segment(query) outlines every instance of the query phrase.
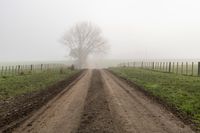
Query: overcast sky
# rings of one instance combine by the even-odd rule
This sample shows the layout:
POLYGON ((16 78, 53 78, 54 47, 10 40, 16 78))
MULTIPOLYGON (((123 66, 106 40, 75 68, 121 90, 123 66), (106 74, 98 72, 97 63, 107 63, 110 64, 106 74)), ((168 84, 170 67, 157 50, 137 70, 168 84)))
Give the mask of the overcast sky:
POLYGON ((110 50, 106 58, 117 59, 142 59, 146 58, 157 59, 168 58, 172 59, 177 58, 200 58, 200 0, 0 0, 0 61, 36 60, 63 60, 67 54, 66 47, 59 43, 59 40, 66 30, 71 27, 75 23, 85 21, 93 22, 99 26, 108 40, 110 45, 110 50))

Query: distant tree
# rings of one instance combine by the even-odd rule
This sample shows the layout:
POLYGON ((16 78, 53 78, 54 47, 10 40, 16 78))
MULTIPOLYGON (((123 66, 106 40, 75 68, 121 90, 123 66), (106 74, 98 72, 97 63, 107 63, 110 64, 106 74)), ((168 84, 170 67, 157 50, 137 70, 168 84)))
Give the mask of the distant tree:
POLYGON ((86 22, 81 22, 83 23, 78 23, 65 33, 62 39, 62 43, 64 43, 70 50, 70 51, 69 55, 75 59, 76 59, 76 67, 81 69, 86 62, 86 61, 89 55, 95 53, 105 53, 106 49, 106 40, 103 38, 102 33, 100 28, 93 24, 86 22))

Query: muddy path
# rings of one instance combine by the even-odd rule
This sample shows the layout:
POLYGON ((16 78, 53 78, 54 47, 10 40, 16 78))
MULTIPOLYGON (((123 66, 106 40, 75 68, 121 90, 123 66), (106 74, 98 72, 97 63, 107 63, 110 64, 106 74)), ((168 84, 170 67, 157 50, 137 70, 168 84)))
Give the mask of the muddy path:
POLYGON ((131 87, 123 81, 118 78, 109 72, 104 70, 88 70, 84 76, 75 84, 61 94, 59 94, 52 100, 38 111, 35 114, 13 131, 16 133, 28 133, 26 132, 37 133, 80 133, 129 133, 127 132, 135 133, 192 133, 193 131, 170 112, 166 110, 159 104, 145 96, 143 93, 131 87))

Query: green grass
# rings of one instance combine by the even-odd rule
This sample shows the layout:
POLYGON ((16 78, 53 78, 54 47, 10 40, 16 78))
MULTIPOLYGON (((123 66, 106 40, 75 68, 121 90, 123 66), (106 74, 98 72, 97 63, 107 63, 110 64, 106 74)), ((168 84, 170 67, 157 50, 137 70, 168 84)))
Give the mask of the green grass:
POLYGON ((148 70, 141 69, 137 68, 110 68, 113 72, 125 78, 135 82, 137 84, 153 94, 154 95, 160 98, 165 101, 169 104, 175 107, 184 114, 189 116, 192 117, 193 122, 197 123, 200 128, 200 77, 185 76, 173 74, 171 73, 165 73, 148 70))
POLYGON ((55 83, 67 78, 78 72, 79 71, 74 71, 67 69, 62 71, 62 73, 58 71, 55 72, 49 71, 37 73, 23 75, 13 76, 4 76, 0 77, 0 100, 6 99, 8 98, 17 96, 23 94, 36 91, 47 88, 49 86, 55 84, 55 83))

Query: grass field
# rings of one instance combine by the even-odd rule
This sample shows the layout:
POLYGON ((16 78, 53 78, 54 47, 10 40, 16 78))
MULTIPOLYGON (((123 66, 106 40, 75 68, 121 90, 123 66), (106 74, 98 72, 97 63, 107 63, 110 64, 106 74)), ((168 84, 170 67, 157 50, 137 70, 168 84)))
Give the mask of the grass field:
POLYGON ((57 82, 67 78, 78 72, 78 71, 75 70, 73 71, 69 69, 66 69, 61 72, 59 71, 46 71, 38 73, 27 74, 14 76, 1 76, 0 79, 0 100, 6 99, 12 97, 23 94, 44 89, 49 86, 54 84, 57 82))
POLYGON ((196 77, 188 76, 178 75, 171 73, 165 73, 148 70, 146 70, 138 68, 110 68, 114 73, 127 79, 132 81, 142 87, 149 92, 165 101, 170 105, 171 105, 176 108, 183 113, 183 114, 191 117, 193 122, 197 123, 200 128, 200 77, 196 77))

